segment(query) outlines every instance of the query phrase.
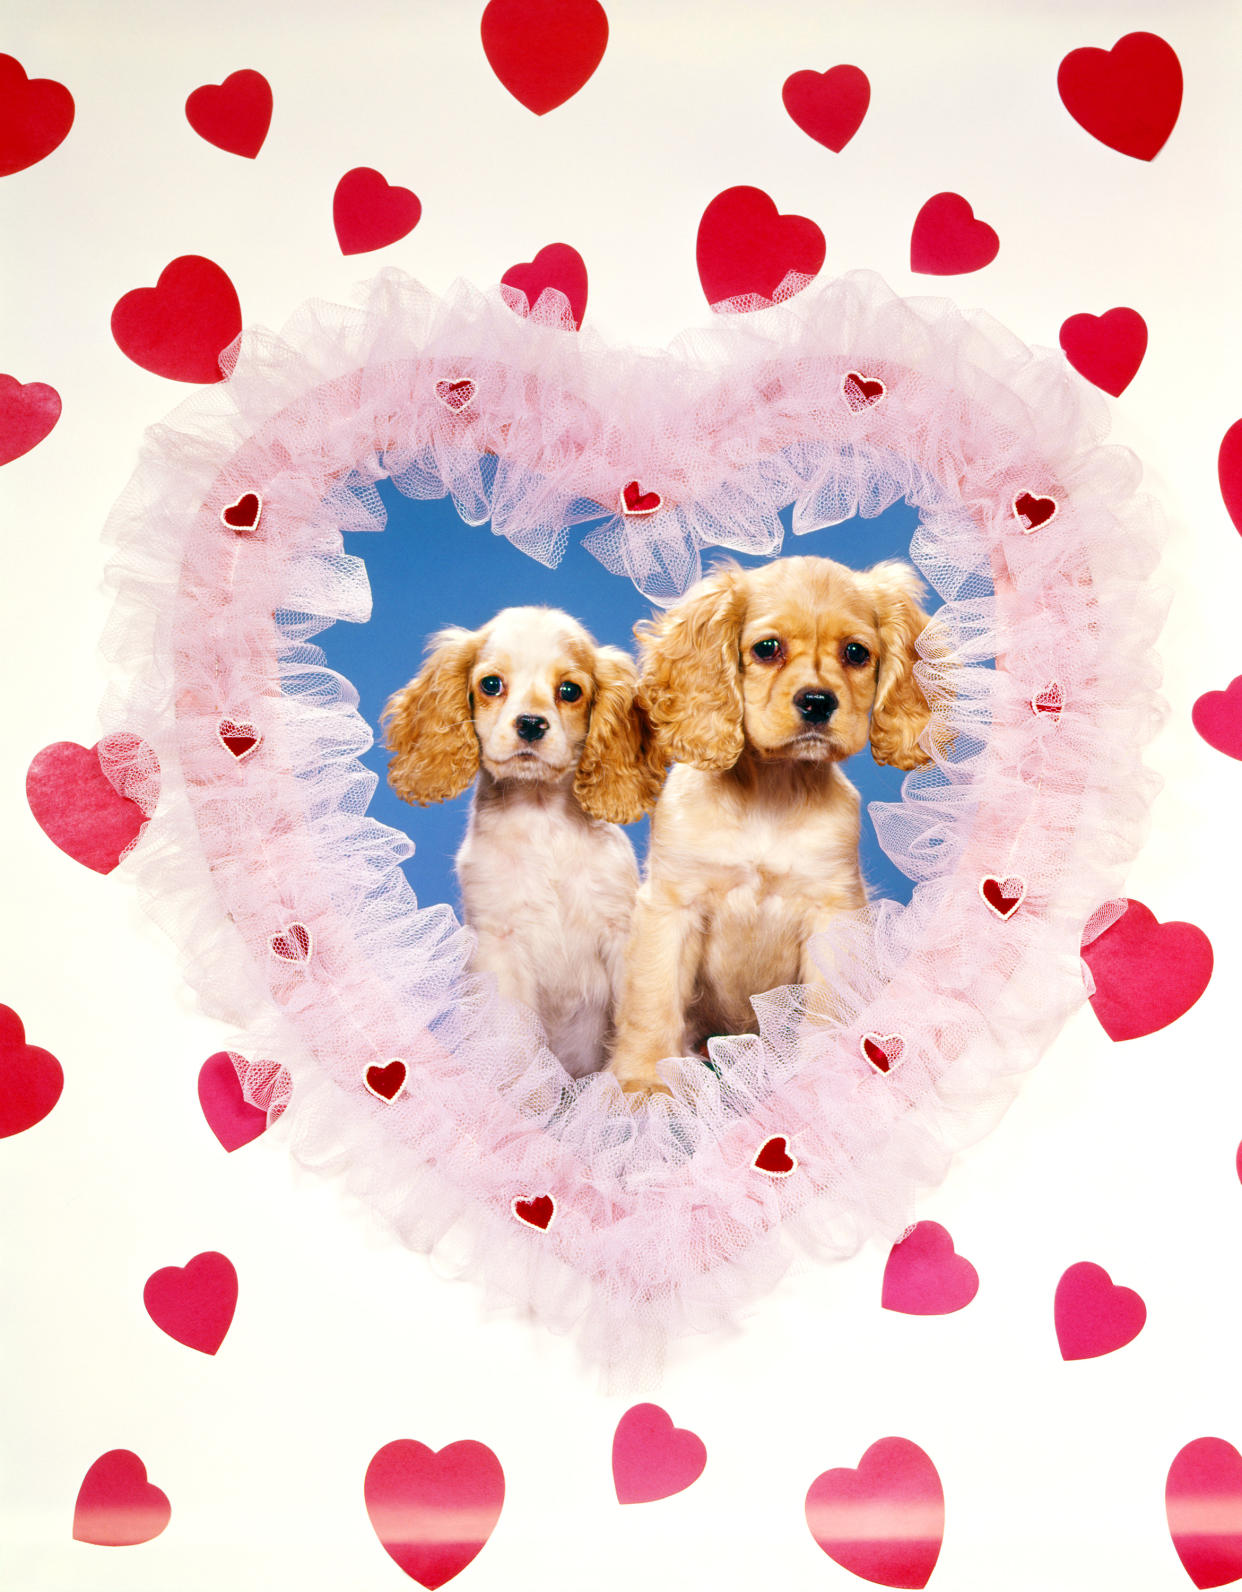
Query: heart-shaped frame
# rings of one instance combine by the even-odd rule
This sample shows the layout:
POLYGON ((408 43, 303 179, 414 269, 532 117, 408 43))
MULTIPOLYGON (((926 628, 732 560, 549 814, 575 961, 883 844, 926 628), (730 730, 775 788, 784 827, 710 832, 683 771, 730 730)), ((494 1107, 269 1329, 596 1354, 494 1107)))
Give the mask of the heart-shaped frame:
POLYGON ((233 1051, 288 1067, 294 1090, 280 1121, 302 1161, 343 1175, 420 1251, 441 1245, 497 1292, 561 1327, 577 1325, 593 1359, 650 1366, 671 1333, 717 1325, 780 1274, 791 1237, 833 1256, 910 1227, 916 1190, 942 1177, 952 1151, 990 1125, 1067 1014, 1085 999, 1079 948, 1085 922, 1121 890, 1154 787, 1138 753, 1157 723, 1157 515, 1138 498, 1133 456, 1102 445, 1104 402, 1055 355, 1035 355, 994 324, 937 300, 900 301, 873 275, 850 275, 755 316, 726 318, 662 355, 611 350, 554 315, 518 318, 501 298, 462 288, 442 302, 393 271, 373 282, 359 312, 312 304, 278 335, 248 332, 226 358, 227 378, 151 432, 136 478, 114 514, 115 654, 131 681, 106 709, 107 726, 143 736, 160 758, 163 796, 131 860, 183 949, 206 1010, 240 1028, 233 1051), (671 1091, 636 1110, 607 1074, 571 1082, 547 1048, 535 1017, 467 973, 471 939, 446 904, 419 908, 400 868, 411 842, 364 815, 374 779, 357 761, 373 742, 349 683, 329 671, 310 637, 338 619, 365 620, 371 596, 361 561, 343 554, 342 531, 383 527, 376 481, 387 475, 410 497, 452 497, 460 515, 554 564, 573 524, 596 520, 585 545, 655 601, 670 602, 697 577, 707 547, 776 553, 789 505, 794 533, 873 514, 904 496, 921 511, 911 556, 943 600, 920 679, 935 709, 931 766, 906 777, 902 801, 872 809, 882 845, 917 882, 910 905, 882 901, 838 921, 818 947, 832 990, 832 1021, 807 1018, 796 988, 756 998, 761 1033, 712 1042, 712 1056, 666 1063, 671 1091), (756 1156, 776 1134, 797 1145, 796 1171, 777 1179, 756 1171, 756 1156), (243 719, 262 737, 253 755, 236 759, 216 733, 223 714, 243 719), (901 1066, 879 1072, 860 1048, 864 1034, 902 1035, 901 1066), (1024 881, 1020 906, 1002 920, 980 892, 985 878, 1024 881), (389 1101, 366 1087, 367 1072, 403 1057, 406 1085, 389 1101), (240 535, 220 515, 251 492, 263 516, 240 535), (304 925, 309 953, 290 961, 270 949, 289 924, 304 925), (1030 529, 1012 507, 1024 499, 1056 502, 1056 515, 1030 529), (883 402, 851 404, 843 384, 852 373, 883 391, 883 402), (621 512, 629 482, 660 498, 650 515, 621 512), (437 384, 471 379, 471 403, 448 409, 437 384), (1032 699, 1053 679, 1062 695, 1058 714, 1032 713, 1032 699), (543 1227, 513 1220, 515 1199, 556 1212, 543 1227))

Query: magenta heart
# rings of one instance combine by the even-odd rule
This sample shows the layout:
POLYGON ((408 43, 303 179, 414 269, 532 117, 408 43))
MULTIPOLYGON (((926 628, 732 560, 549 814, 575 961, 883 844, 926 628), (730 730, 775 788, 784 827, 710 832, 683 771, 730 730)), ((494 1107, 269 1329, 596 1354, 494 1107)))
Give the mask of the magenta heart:
POLYGON ((1121 917, 1081 950, 1096 986, 1090 1005, 1110 1039, 1119 1042, 1151 1034, 1171 1024, 1187 1012, 1205 991, 1213 972, 1213 951, 1207 936, 1196 925, 1180 922, 1160 923, 1143 903, 1131 899, 1121 917))
POLYGON ((240 336, 243 314, 233 283, 220 267, 205 257, 189 255, 176 258, 163 269, 155 287, 138 288, 123 296, 113 308, 111 323, 112 336, 123 353, 141 367, 163 377, 184 382, 210 384, 225 379, 219 357, 240 336))
POLYGON ((669 1497, 688 1488, 700 1477, 706 1465, 706 1449, 700 1438, 692 1431, 675 1427, 668 1414, 656 1404, 642 1403, 627 1410, 618 1423, 612 1445, 612 1470, 617 1497, 620 1504, 645 1503, 669 1497))
POLYGON ((391 1102, 400 1094, 406 1083, 407 1073, 406 1063, 399 1059, 394 1059, 385 1066, 372 1066, 367 1069, 364 1075, 365 1088, 378 1098, 386 1102, 391 1102))
POLYGON ((853 1574, 883 1586, 911 1589, 925 1587, 937 1563, 944 1532, 944 1496, 934 1463, 922 1449, 907 1439, 889 1436, 868 1448, 856 1470, 833 1469, 817 1477, 806 1497, 806 1521, 816 1543, 832 1559, 853 1574))
POLYGON ((504 1473, 494 1453, 484 1444, 469 1440, 452 1443, 438 1452, 410 1439, 385 1444, 373 1457, 365 1473, 364 1496, 370 1523, 386 1552, 407 1576, 432 1592, 460 1574, 482 1550, 499 1519, 505 1496, 504 1473))
POLYGON ((1235 678, 1225 690, 1206 693, 1197 699, 1192 709, 1192 721, 1196 730, 1209 745, 1233 758, 1242 760, 1242 675, 1235 678))
POLYGON ((89 1468, 78 1492, 74 1512, 73 1539, 98 1546, 135 1546, 152 1540, 161 1534, 169 1523, 171 1509, 167 1495, 148 1482, 146 1469, 139 1456, 127 1450, 114 1450, 101 1455, 89 1468))
POLYGON ((408 235, 420 221, 422 210, 421 202, 410 189, 389 185, 383 175, 372 168, 360 167, 347 172, 338 182, 333 198, 333 222, 339 245, 344 256, 373 251, 396 242, 408 235))
POLYGON ((527 1198, 516 1198, 512 1201, 511 1210, 516 1219, 528 1226, 544 1231, 550 1226, 555 1216, 555 1202, 552 1196, 546 1194, 527 1198))
POLYGON ((525 107, 539 116, 566 102, 586 84, 603 58, 609 34, 606 12, 598 0, 489 0, 481 20, 481 39, 486 58, 499 82, 525 107))
POLYGON ((1106 1271, 1095 1263, 1081 1262, 1068 1268, 1057 1285, 1054 1306, 1055 1329, 1062 1358, 1067 1361, 1099 1357, 1120 1349, 1137 1337, 1146 1322, 1146 1307, 1141 1297, 1133 1290, 1115 1285, 1106 1271))
POLYGON ((1189 1577, 1198 1589, 1226 1586, 1242 1578, 1242 1456, 1234 1446, 1221 1438, 1205 1437, 1194 1440, 1181 1449, 1171 1465, 1166 1482, 1166 1515, 1172 1543, 1189 1577))
POLYGON ((7 1006, 0 1004, 0 1138, 8 1137, 28 1130, 46 1117, 58 1102, 63 1089, 63 1071, 56 1057, 46 1050, 26 1044, 24 1027, 17 1013, 7 1006))
POLYGON ((198 1097, 203 1114, 213 1133, 226 1151, 231 1152, 254 1140, 267 1130, 268 1112, 246 1100, 238 1067, 232 1052, 219 1052, 208 1058, 200 1070, 198 1078, 198 1097))
POLYGON ((1218 456, 1218 477, 1221 494, 1228 513, 1236 529, 1242 534, 1242 419, 1230 427, 1223 437, 1218 456))
POLYGON ((932 1221, 921 1221, 890 1252, 883 1279, 881 1307, 895 1312, 919 1316, 945 1315, 963 1309, 976 1297, 979 1284, 977 1271, 970 1262, 956 1253, 952 1237, 944 1227, 932 1221))
POLYGON ((33 815, 51 841, 74 860, 104 875, 112 871, 136 841, 147 819, 138 803, 120 794, 103 772, 99 754, 101 742, 90 748, 67 742, 53 744, 40 751, 31 762, 26 779, 26 797, 33 815))
POLYGON ((1087 47, 1071 51, 1060 64, 1057 80, 1059 94, 1070 115, 1092 136, 1109 147, 1137 159, 1152 160, 1170 136, 1180 113, 1184 79, 1177 54, 1165 40, 1151 33, 1135 32, 1122 37, 1111 50, 1087 47))
POLYGON ((51 79, 29 78, 18 59, 6 54, 0 54, 0 176, 7 176, 30 167, 46 157, 65 139, 73 123, 75 110, 73 96, 63 84, 51 79))
POLYGON ((1148 331, 1144 318, 1131 308, 1119 307, 1111 309, 1100 316, 1082 313, 1069 317, 1060 327, 1059 342, 1072 367, 1094 384, 1115 397, 1122 394, 1138 372, 1147 348, 1148 331))
POLYGON ((273 96, 269 82, 259 71, 244 69, 231 73, 220 85, 208 84, 195 89, 188 97, 185 106, 186 117, 194 131, 207 142, 227 152, 246 158, 256 158, 269 132, 273 109, 273 96))
POLYGON ((941 192, 926 201, 918 213, 912 230, 910 254, 911 270, 919 274, 949 275, 973 272, 990 264, 999 251, 999 239, 994 229, 975 217, 972 207, 966 199, 954 192, 941 192))
POLYGON ((752 1164, 756 1170, 777 1177, 789 1176, 795 1171, 798 1163, 789 1151, 787 1138, 783 1135, 777 1135, 765 1141, 755 1156, 752 1164))
POLYGON ((0 465, 11 462, 34 448, 50 434, 61 414, 61 399, 56 390, 47 384, 34 382, 23 385, 10 375, 0 373, 0 465))
POLYGON ((151 1275, 144 1286, 143 1299, 146 1310, 157 1326, 176 1341, 207 1355, 215 1355, 224 1340, 234 1316, 238 1295, 237 1273, 231 1262, 219 1252, 206 1252, 195 1256, 184 1268, 166 1267, 151 1275))
POLYGON ((870 102, 870 83, 865 73, 855 65, 837 65, 820 74, 810 69, 796 72, 786 79, 782 91, 783 104, 790 117, 802 131, 819 143, 838 153, 842 151, 861 126, 870 102))
MULTIPOLYGON (((512 290, 505 300, 520 314, 536 313, 545 292, 563 296, 574 325, 580 328, 584 319, 588 293, 588 281, 585 263, 576 249, 564 243, 552 243, 540 249, 532 260, 511 266, 501 278, 502 287, 512 290)), ((545 312, 556 300, 550 297, 543 307, 545 312)))
POLYGON ((818 274, 825 260, 826 245, 823 233, 813 221, 800 215, 780 215, 773 200, 762 189, 739 185, 719 193, 706 208, 699 224, 696 246, 697 265, 703 292, 712 307, 734 300, 755 298, 760 303, 772 301, 788 275, 808 279, 818 274))

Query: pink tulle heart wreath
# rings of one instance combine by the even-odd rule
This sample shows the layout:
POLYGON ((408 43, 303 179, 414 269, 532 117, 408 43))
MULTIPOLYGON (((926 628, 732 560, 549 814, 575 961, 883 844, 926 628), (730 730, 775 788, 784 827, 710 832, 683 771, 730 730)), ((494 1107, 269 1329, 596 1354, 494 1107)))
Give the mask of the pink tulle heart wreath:
POLYGON ((871 1235, 892 1243, 913 1224, 916 1191, 942 1177, 952 1151, 991 1123, 1065 1017, 1086 998, 1079 949, 1087 919, 1122 890, 1154 788, 1139 756, 1158 719, 1153 651, 1160 604, 1146 590, 1160 536, 1130 455, 1101 445, 1105 401, 1051 355, 1035 355, 985 318, 927 298, 904 302, 866 272, 821 285, 759 315, 719 319, 688 348, 659 355, 611 349, 557 315, 512 316, 501 295, 460 287, 445 301, 389 271, 371 284, 360 312, 314 304, 278 334, 247 332, 225 357, 226 380, 151 433, 138 475, 114 514, 117 662, 129 685, 111 696, 107 727, 142 737, 164 771, 161 807, 128 860, 177 937, 206 1009, 237 1028, 226 1048, 289 1069, 294 1089, 278 1125, 304 1163, 346 1173, 414 1248, 431 1251, 449 1229, 475 1274, 557 1327, 576 1326, 591 1358, 649 1369, 671 1335, 726 1321, 779 1276, 792 1241, 842 1255, 871 1235), (670 1091, 636 1111, 607 1074, 570 1081, 529 1013, 468 973, 471 939, 446 904, 418 905, 400 867, 411 841, 359 814, 360 756, 372 742, 349 685, 326 669, 310 638, 336 620, 366 620, 371 596, 361 561, 343 555, 342 531, 383 528, 384 508, 368 483, 385 476, 414 498, 450 495, 460 514, 550 564, 594 503, 586 547, 656 603, 675 601, 718 547, 774 555, 789 506, 795 536, 907 499, 921 514, 910 555, 943 601, 919 677, 936 710, 931 766, 907 777, 901 801, 871 808, 879 842, 916 883, 909 906, 883 900, 835 921, 816 947, 832 991, 832 1021, 808 1021, 795 987, 755 998, 760 1034, 712 1041, 710 1068, 696 1055, 664 1064, 670 1091), (263 728, 244 759, 221 749, 221 721, 263 728), (263 507, 261 527, 240 537, 221 516, 252 495, 263 507), (1022 880, 1021 903, 1001 918, 979 882, 1022 880), (865 1037, 901 1036, 900 1066, 875 1067, 865 1037), (469 383, 469 404, 445 405, 446 385, 469 383), (400 1056, 402 1087, 375 1089, 400 1056), (777 1177, 766 1169, 778 1137, 787 1149, 777 1177), (1057 712, 1033 711, 1055 681, 1057 712))

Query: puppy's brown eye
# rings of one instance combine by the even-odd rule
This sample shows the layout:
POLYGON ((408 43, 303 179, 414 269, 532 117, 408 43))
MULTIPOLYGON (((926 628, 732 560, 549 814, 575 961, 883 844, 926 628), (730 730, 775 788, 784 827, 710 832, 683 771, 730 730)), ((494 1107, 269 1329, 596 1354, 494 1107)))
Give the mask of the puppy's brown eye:
POLYGON ((844 659, 847 664, 856 667, 864 665, 870 661, 871 654, 866 646, 857 642, 848 642, 844 649, 844 659))
POLYGON ((781 644, 778 638, 766 638, 754 644, 752 648, 752 654, 759 662, 775 662, 781 655, 781 644))
POLYGON ((498 696, 503 691, 503 680, 497 675, 491 674, 481 678, 478 687, 481 693, 490 697, 498 696))
POLYGON ((558 695, 561 700, 567 703, 577 702, 582 696, 582 688, 575 682, 567 680, 559 685, 558 695))

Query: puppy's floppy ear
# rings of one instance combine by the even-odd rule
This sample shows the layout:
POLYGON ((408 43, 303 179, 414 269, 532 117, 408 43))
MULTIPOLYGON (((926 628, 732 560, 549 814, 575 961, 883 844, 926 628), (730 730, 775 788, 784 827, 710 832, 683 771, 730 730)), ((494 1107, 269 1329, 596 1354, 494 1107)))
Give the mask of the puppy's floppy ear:
POLYGON ((657 759, 653 737, 646 713, 636 699, 637 669, 627 654, 613 647, 596 647, 593 665, 595 688, 588 731, 574 781, 574 795, 589 815, 610 822, 633 823, 656 804, 665 775, 665 765, 657 759))
POLYGON ((870 583, 881 642, 877 691, 871 718, 871 749, 876 762, 910 770, 931 761, 917 742, 931 719, 931 709, 914 676, 914 666, 921 659, 915 643, 931 621, 920 605, 924 587, 917 573, 907 564, 895 561, 879 564, 860 578, 870 583))
POLYGON ((643 652, 639 697, 647 706, 659 751, 669 759, 710 771, 733 768, 744 749, 743 708, 740 686, 739 640, 744 604, 741 584, 744 572, 737 565, 725 565, 697 584, 667 612, 634 628, 643 652))
POLYGON ((388 700, 382 715, 386 746, 394 754, 389 765, 389 783, 402 799, 422 806, 449 799, 463 792, 477 774, 479 765, 478 741, 473 724, 468 683, 480 640, 477 633, 451 627, 434 636, 425 666, 417 677, 388 700))

